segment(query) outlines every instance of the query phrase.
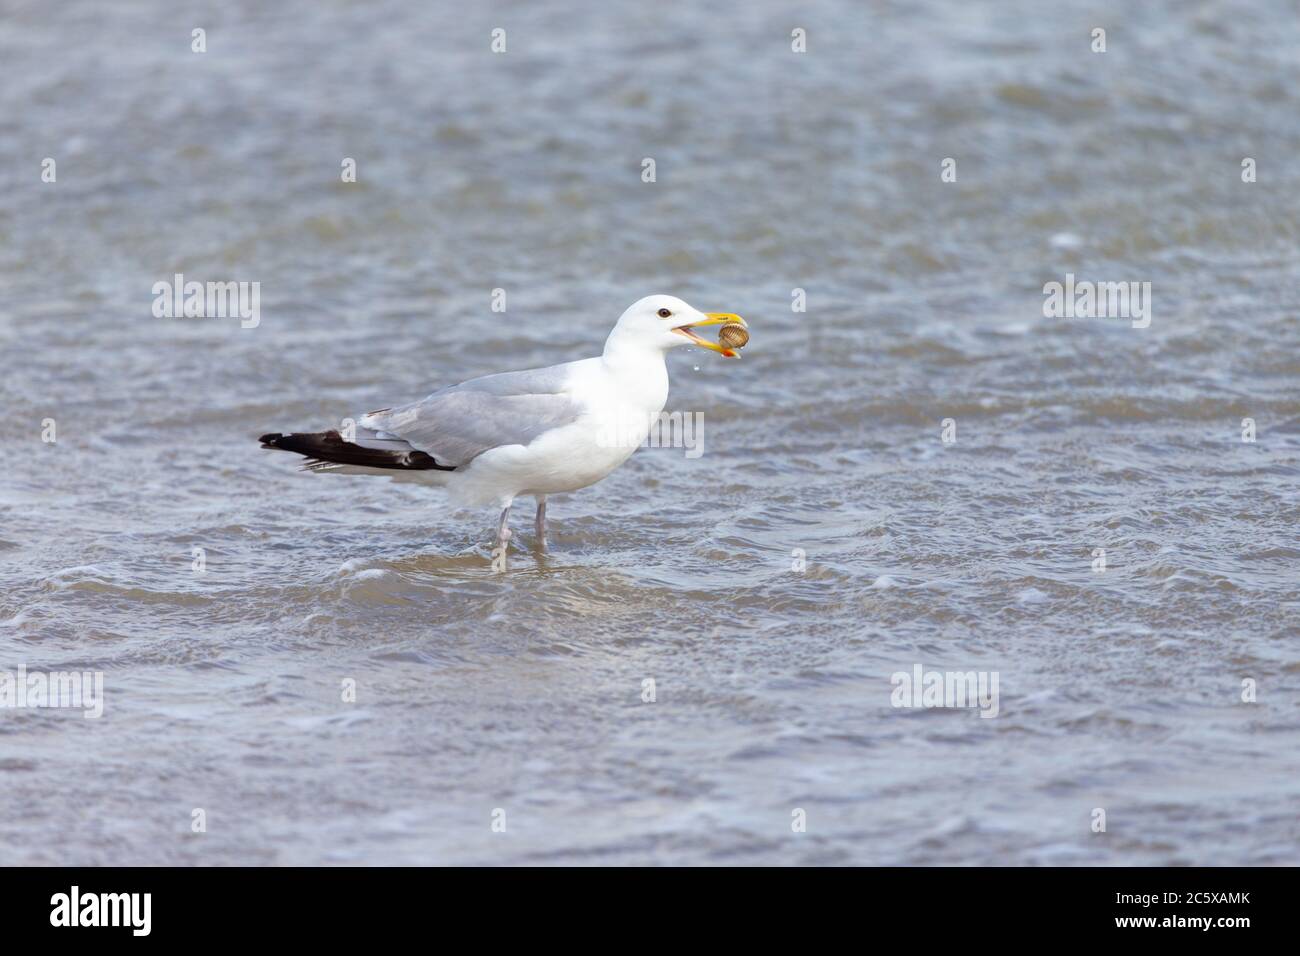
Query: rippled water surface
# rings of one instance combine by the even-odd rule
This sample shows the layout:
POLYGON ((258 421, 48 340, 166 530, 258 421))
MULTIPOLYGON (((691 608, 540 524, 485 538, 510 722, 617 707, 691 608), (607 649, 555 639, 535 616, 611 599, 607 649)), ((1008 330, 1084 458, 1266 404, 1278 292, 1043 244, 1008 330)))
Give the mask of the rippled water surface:
POLYGON ((737 10, 702 4, 94 3, 5 3, 0 48, 0 669, 103 671, 106 702, 101 720, 64 710, 0 710, 0 863, 1296 864, 1300 805, 1300 504, 1300 30, 1291 3, 750 3, 737 10), (740 363, 690 349, 670 355, 671 407, 705 415, 705 454, 645 448, 601 485, 551 500, 552 552, 535 554, 525 505, 509 574, 491 571, 492 513, 451 509, 433 490, 378 479, 309 476, 253 440, 264 431, 314 428, 475 375, 593 355, 620 311, 653 291, 747 316, 754 338, 740 363), (174 275, 261 282, 261 321, 153 318, 151 286, 174 275), (1044 318, 1042 286, 1065 277, 1152 282, 1152 322, 1044 318), (923 668, 998 673, 1000 713, 891 707, 891 674, 923 668), (790 52, 792 28, 808 30, 808 53, 790 52), (357 160, 358 183, 339 182, 343 157, 357 160), (507 29, 507 54, 489 52, 494 27, 507 29), (508 290, 508 313, 490 311, 492 289, 508 290), (207 29, 207 53, 190 52, 193 28, 207 29), (1089 49, 1095 26, 1108 28, 1107 52, 1089 49), (57 160, 57 182, 40 182, 42 158, 57 160), (656 159, 657 182, 641 182, 642 158, 656 159))

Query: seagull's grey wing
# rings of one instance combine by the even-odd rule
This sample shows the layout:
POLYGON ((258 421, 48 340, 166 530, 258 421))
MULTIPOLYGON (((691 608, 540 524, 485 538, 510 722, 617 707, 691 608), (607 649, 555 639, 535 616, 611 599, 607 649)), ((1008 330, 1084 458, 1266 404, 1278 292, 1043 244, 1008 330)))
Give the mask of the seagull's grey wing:
POLYGON ((564 388, 569 375, 565 365, 486 376, 438 391, 421 400, 402 406, 371 412, 359 420, 360 425, 401 439, 445 465, 464 466, 486 450, 506 445, 527 445, 544 432, 575 422, 585 410, 564 388))

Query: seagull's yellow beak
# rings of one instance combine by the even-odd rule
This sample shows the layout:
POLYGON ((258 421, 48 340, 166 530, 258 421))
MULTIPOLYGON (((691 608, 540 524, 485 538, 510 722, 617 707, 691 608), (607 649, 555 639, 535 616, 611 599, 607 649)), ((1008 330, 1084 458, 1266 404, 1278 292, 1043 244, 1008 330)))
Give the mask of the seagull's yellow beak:
POLYGON ((708 341, 695 333, 693 329, 702 326, 729 324, 733 323, 738 324, 747 329, 747 324, 743 318, 733 313, 705 313, 707 320, 689 325, 675 327, 672 331, 682 334, 698 346, 717 352, 728 358, 739 358, 741 353, 715 342, 708 341))

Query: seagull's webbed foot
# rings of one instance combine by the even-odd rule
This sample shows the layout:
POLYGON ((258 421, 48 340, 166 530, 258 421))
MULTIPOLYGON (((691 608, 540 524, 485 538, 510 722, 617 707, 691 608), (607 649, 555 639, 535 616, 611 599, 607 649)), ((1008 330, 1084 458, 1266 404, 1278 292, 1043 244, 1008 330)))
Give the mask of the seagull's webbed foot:
POLYGON ((535 527, 537 546, 539 550, 544 552, 547 550, 546 537, 546 496, 539 495, 537 498, 537 509, 535 519, 535 527))

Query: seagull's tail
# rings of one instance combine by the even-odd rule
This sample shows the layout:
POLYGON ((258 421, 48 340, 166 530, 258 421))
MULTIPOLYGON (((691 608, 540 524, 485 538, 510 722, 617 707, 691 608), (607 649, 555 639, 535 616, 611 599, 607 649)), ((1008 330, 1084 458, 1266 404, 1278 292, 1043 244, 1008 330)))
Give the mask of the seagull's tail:
POLYGON ((291 434, 269 433, 259 437, 263 448, 285 450, 305 456, 307 460, 304 464, 305 470, 392 474, 401 471, 454 471, 455 466, 441 464, 428 454, 414 448, 403 439, 357 427, 355 439, 347 442, 336 429, 319 433, 301 433, 291 434))

